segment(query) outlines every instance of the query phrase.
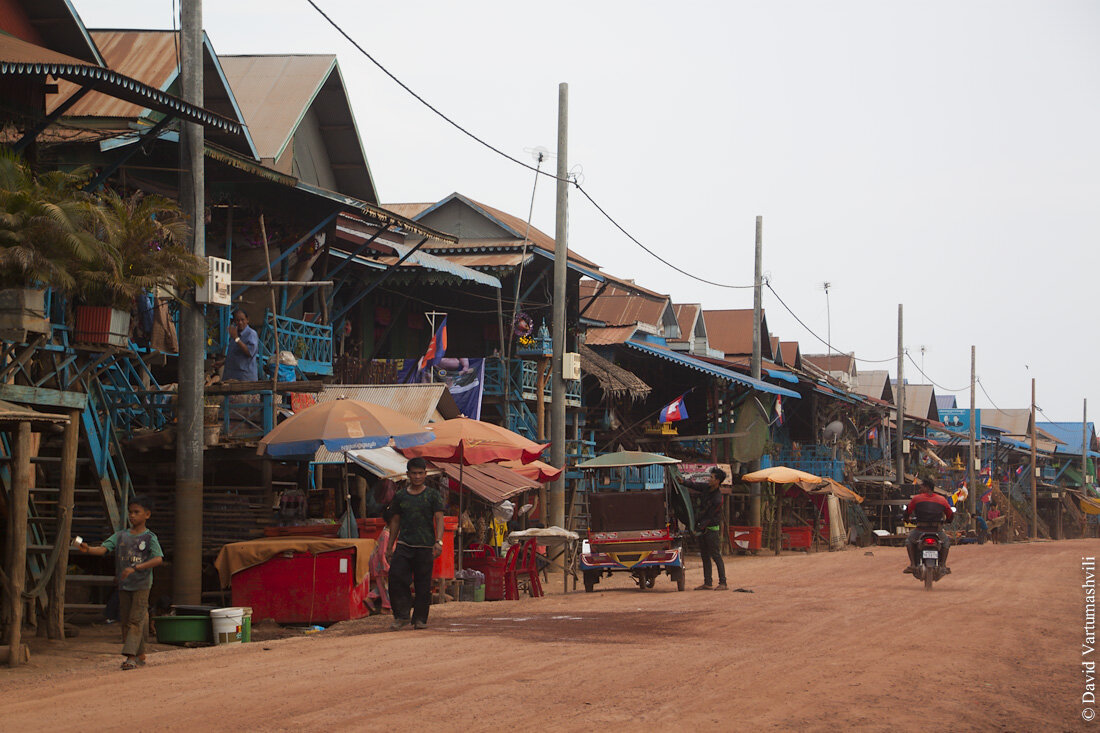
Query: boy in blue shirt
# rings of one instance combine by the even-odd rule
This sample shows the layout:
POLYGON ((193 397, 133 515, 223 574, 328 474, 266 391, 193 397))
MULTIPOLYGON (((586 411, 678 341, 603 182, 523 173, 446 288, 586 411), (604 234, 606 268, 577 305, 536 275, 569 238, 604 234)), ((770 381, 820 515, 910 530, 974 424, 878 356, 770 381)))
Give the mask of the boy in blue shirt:
POLYGON ((145 663, 145 639, 148 628, 148 602, 152 581, 152 568, 163 564, 163 553, 156 535, 145 527, 153 509, 151 499, 134 495, 128 505, 129 530, 118 531, 96 548, 82 542, 79 548, 82 553, 101 556, 115 550, 117 574, 119 585, 120 615, 124 639, 122 653, 125 659, 120 669, 130 670, 145 663))

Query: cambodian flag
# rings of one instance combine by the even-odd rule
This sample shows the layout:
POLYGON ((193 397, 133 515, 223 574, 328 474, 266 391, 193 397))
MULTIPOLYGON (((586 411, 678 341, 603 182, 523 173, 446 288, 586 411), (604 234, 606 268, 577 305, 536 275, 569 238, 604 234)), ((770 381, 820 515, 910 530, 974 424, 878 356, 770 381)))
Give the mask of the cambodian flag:
POLYGON ((984 503, 990 503, 992 498, 992 488, 986 492, 979 497, 979 500, 984 503))
POLYGON ((425 354, 418 362, 418 369, 423 370, 440 362, 445 355, 447 347, 447 318, 445 317, 430 341, 425 354))
POLYGON ((872 441, 877 439, 878 434, 877 431, 877 426, 869 430, 867 434, 867 439, 872 441))
POLYGON ((782 426, 784 422, 784 418, 782 406, 782 396, 777 395, 775 403, 775 409, 776 421, 778 425, 782 426))
POLYGON ((671 402, 662 409, 659 416, 659 422, 664 423, 669 423, 686 419, 689 417, 684 400, 686 392, 671 402))

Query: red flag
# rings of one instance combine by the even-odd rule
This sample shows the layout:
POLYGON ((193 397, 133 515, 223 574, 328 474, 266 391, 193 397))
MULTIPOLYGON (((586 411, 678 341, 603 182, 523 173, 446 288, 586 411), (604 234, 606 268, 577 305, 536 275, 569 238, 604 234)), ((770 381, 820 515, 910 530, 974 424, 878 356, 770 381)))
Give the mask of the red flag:
POLYGON ((425 354, 418 362, 418 369, 423 370, 429 367, 437 364, 444 358, 447 347, 447 318, 445 317, 430 341, 425 354))

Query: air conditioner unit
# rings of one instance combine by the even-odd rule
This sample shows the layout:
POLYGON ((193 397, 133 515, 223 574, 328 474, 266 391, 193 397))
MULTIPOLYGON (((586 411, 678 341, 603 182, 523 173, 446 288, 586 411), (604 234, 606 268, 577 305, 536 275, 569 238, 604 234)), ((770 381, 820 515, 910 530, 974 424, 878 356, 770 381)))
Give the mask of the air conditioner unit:
POLYGON ((203 285, 196 288, 196 302, 201 303, 221 305, 231 305, 231 261, 226 259, 211 256, 207 257, 208 267, 206 279, 203 285))
POLYGON ((563 354, 563 379, 567 380, 578 381, 581 379, 581 375, 580 354, 573 352, 567 352, 563 354))

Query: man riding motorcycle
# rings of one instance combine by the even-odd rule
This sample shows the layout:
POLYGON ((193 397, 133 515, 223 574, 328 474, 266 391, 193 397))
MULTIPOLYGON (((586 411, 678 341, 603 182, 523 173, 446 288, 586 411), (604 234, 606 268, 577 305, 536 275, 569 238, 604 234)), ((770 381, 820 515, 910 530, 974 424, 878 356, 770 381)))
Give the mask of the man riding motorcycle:
POLYGON ((910 565, 902 572, 916 575, 917 567, 920 563, 920 551, 918 544, 920 535, 929 531, 936 531, 941 545, 941 554, 940 561, 945 575, 951 572, 946 565, 950 541, 942 525, 951 521, 955 510, 945 498, 934 492, 935 482, 928 477, 922 480, 922 491, 912 497, 905 510, 904 518, 907 522, 912 514, 915 520, 916 528, 910 532, 907 542, 910 565))

